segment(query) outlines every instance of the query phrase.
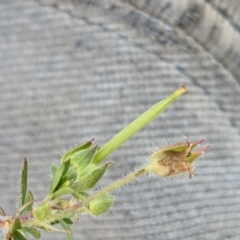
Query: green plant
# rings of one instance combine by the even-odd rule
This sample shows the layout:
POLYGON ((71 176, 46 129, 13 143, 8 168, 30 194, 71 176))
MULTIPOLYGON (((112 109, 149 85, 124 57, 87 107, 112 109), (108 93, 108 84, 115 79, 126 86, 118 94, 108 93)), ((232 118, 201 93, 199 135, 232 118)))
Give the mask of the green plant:
POLYGON ((91 194, 89 192, 99 181, 103 177, 105 172, 115 164, 112 162, 101 163, 110 154, 135 133, 141 129, 163 111, 176 99, 186 91, 185 87, 181 87, 171 95, 162 101, 153 106, 120 132, 101 148, 93 144, 93 140, 84 143, 70 150, 63 155, 59 166, 53 165, 51 169, 51 180, 49 189, 45 198, 41 201, 36 201, 31 191, 28 190, 27 184, 28 166, 27 159, 24 159, 21 180, 19 207, 18 211, 12 216, 7 216, 2 208, 0 208, 0 226, 3 230, 5 234, 5 240, 26 240, 29 233, 36 238, 40 238, 40 234, 39 229, 50 231, 59 231, 65 233, 68 240, 73 239, 70 227, 74 219, 77 219, 80 214, 87 213, 94 215, 100 215, 108 211, 114 202, 113 191, 141 176, 148 173, 155 174, 161 177, 166 177, 175 175, 186 172, 189 172, 190 179, 194 172, 192 164, 198 157, 208 150, 208 146, 199 151, 193 151, 194 148, 201 144, 204 140, 193 142, 186 141, 161 148, 151 155, 150 161, 136 170, 122 178, 117 180, 105 187, 91 194), (55 227, 59 224, 62 229, 55 227))

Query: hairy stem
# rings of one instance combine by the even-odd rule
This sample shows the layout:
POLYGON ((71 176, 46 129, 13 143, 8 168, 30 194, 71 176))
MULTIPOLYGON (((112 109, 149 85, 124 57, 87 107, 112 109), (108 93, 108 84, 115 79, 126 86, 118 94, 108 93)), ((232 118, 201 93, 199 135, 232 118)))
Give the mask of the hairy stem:
POLYGON ((125 185, 143 175, 147 173, 147 172, 144 167, 141 168, 131 173, 124 177, 117 180, 111 184, 103 188, 92 195, 83 200, 82 203, 83 206, 87 206, 91 201, 106 194, 107 193, 109 193, 125 185))

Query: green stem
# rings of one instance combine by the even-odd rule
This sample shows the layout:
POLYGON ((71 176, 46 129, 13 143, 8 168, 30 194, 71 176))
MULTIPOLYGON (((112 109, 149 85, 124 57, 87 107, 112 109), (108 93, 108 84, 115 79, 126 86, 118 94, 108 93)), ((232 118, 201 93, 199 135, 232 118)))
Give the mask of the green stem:
MULTIPOLYGON (((63 211, 54 214, 49 220, 49 222, 53 222, 65 218, 70 218, 68 217, 72 215, 70 214, 84 212, 85 210, 84 206, 88 206, 89 203, 93 200, 104 195, 113 191, 129 183, 148 172, 146 166, 145 166, 141 168, 140 168, 124 177, 117 180, 111 184, 103 188, 92 195, 88 197, 81 202, 77 203, 74 207, 68 208, 63 211)), ((43 225, 42 226, 43 223, 35 219, 31 218, 31 216, 28 217, 29 218, 31 219, 27 220, 23 220, 22 222, 22 226, 25 227, 42 227, 43 225)), ((27 216, 24 215, 19 217, 23 219, 27 218, 27 216)))
POLYGON ((185 92, 186 92, 186 89, 183 85, 182 87, 175 91, 175 92, 165 99, 159 102, 145 112, 126 127, 116 135, 99 150, 96 155, 94 159, 95 162, 98 163, 102 161, 115 150, 126 141, 151 121, 159 114, 165 110, 169 105, 171 103, 175 100, 185 92))
MULTIPOLYGON (((143 175, 147 173, 148 172, 146 168, 147 167, 142 167, 124 177, 117 180, 111 184, 103 188, 97 192, 83 200, 83 201, 76 204, 76 205, 71 208, 69 208, 64 211, 57 213, 48 220, 51 222, 59 220, 60 220, 74 213, 79 213, 84 211, 84 206, 88 206, 89 203, 93 200, 99 197, 103 196, 107 193, 109 193, 129 183, 143 175)), ((29 219, 29 220, 22 222, 22 226, 27 227, 42 227, 42 223, 34 219, 29 219)))
POLYGON ((85 199, 81 202, 83 206, 87 206, 91 201, 106 194, 107 193, 111 192, 125 185, 143 175, 147 173, 145 167, 143 167, 131 173, 124 177, 117 180, 111 184, 103 188, 97 192, 90 196, 85 199))

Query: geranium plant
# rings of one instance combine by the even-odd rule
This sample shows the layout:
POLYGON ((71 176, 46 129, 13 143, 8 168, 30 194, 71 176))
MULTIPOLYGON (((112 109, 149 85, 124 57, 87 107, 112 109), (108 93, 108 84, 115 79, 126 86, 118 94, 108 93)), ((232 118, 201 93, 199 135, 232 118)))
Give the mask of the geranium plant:
POLYGON ((165 178, 187 172, 192 179, 194 172, 193 162, 206 151, 209 147, 194 151, 196 147, 204 142, 204 140, 194 141, 186 141, 161 148, 154 152, 147 163, 139 167, 135 170, 124 177, 116 180, 99 190, 92 193, 89 192, 101 179, 104 175, 106 171, 113 167, 114 162, 105 162, 105 159, 123 143, 147 124, 163 111, 175 100, 185 92, 186 88, 183 86, 167 98, 157 103, 131 123, 102 147, 94 145, 94 139, 84 143, 70 150, 63 155, 59 165, 52 165, 51 170, 51 179, 47 194, 41 201, 34 199, 34 195, 28 188, 27 182, 28 174, 28 164, 27 159, 24 159, 21 177, 21 181, 19 203, 19 208, 13 216, 7 216, 4 210, 0 207, 0 228, 2 228, 6 240, 26 240, 29 233, 36 238, 41 238, 40 230, 64 232, 68 240, 74 239, 73 238, 70 226, 81 214, 86 213, 96 216, 107 212, 113 204, 115 200, 113 191, 146 174, 154 174, 162 178, 165 178))

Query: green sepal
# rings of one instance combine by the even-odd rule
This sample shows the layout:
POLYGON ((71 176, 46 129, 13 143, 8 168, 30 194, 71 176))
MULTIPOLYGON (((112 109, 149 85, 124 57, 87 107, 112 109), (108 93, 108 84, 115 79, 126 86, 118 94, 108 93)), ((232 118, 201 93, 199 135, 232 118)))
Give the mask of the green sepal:
POLYGON ((68 187, 61 187, 63 188, 59 188, 59 189, 50 195, 53 197, 60 197, 64 195, 71 194, 75 193, 73 192, 75 191, 68 187))
POLYGON ((50 187, 50 194, 57 190, 57 187, 64 174, 66 173, 70 165, 70 159, 69 159, 65 161, 61 163, 61 164, 57 169, 52 177, 52 179, 50 187))
POLYGON ((71 183, 70 187, 76 192, 80 192, 84 191, 87 187, 87 180, 85 179, 81 179, 81 180, 71 183))
POLYGON ((87 181, 88 180, 86 189, 90 189, 95 186, 96 183, 101 179, 105 172, 107 168, 111 167, 115 163, 111 162, 109 162, 105 164, 92 171, 87 177, 87 181))
POLYGON ((70 185, 70 181, 69 181, 67 176, 66 175, 62 177, 58 184, 56 188, 56 191, 63 187, 68 187, 70 185))
POLYGON ((26 207, 22 209, 21 213, 25 213, 31 210, 32 208, 34 199, 33 196, 32 192, 28 190, 27 193, 25 200, 25 203, 24 204, 26 207))
POLYGON ((69 181, 73 182, 74 181, 77 179, 78 175, 78 170, 76 166, 72 165, 71 164, 68 170, 67 175, 69 179, 69 181))
POLYGON ((58 166, 54 164, 52 164, 51 169, 51 173, 53 177, 55 173, 58 168, 58 166))
POLYGON ((1 206, 0 209, 0 215, 2 216, 6 216, 6 214, 3 208, 1 206))
POLYGON ((33 210, 33 214, 34 218, 40 221, 48 220, 51 215, 51 208, 49 204, 47 203, 44 203, 40 204, 37 208, 33 210))
POLYGON ((62 227, 66 232, 67 239, 69 240, 73 240, 73 238, 71 230, 68 224, 63 220, 59 220, 60 223, 62 227))
POLYGON ((97 216, 102 214, 106 212, 110 209, 114 202, 115 198, 110 194, 105 194, 104 196, 97 198, 93 200, 89 203, 89 207, 88 208, 90 213, 93 215, 97 216))
POLYGON ((74 195, 72 196, 79 200, 82 200, 91 195, 85 192, 78 192, 71 195, 74 195))
POLYGON ((90 147, 93 143, 94 139, 91 140, 81 145, 79 145, 76 147, 71 149, 65 153, 62 157, 62 162, 63 162, 69 159, 70 158, 74 157, 74 155, 80 151, 90 147))
POLYGON ((22 169, 21 180, 20 195, 19 204, 21 208, 25 203, 25 200, 27 192, 27 185, 28 165, 27 160, 28 159, 24 158, 23 167, 22 169))
POLYGON ((177 146, 173 147, 175 146, 171 147, 167 148, 169 147, 163 148, 164 151, 166 151, 181 152, 187 149, 188 147, 186 144, 185 145, 181 145, 177 146))
POLYGON ((71 160, 70 159, 63 162, 65 163, 64 166, 65 166, 63 172, 62 176, 63 174, 64 176, 67 172, 70 166, 71 160))
POLYGON ((91 162, 94 156, 98 149, 98 146, 93 146, 95 147, 90 147, 86 149, 82 150, 78 152, 73 156, 71 158, 71 163, 77 166, 79 171, 84 171, 84 170, 91 162))
POLYGON ((189 163, 192 163, 199 157, 203 154, 201 151, 195 151, 197 152, 192 152, 191 155, 187 156, 186 155, 185 161, 189 163))
POLYGON ((35 228, 31 227, 25 227, 24 230, 28 233, 32 235, 33 237, 37 238, 37 239, 41 237, 41 235, 39 231, 35 228))
POLYGON ((14 240, 27 240, 26 236, 23 235, 24 233, 17 231, 15 231, 12 235, 14 240))

